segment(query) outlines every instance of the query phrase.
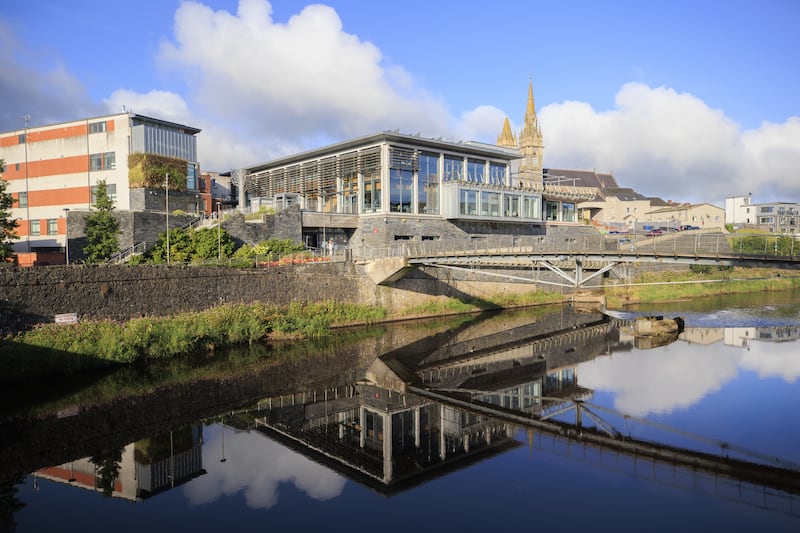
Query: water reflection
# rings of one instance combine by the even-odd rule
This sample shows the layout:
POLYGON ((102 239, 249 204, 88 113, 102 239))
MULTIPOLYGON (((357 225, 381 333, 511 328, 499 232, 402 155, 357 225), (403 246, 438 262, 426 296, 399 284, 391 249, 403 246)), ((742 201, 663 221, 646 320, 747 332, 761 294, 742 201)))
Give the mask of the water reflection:
MULTIPOLYGON (((795 356, 799 326, 739 327, 687 327, 671 345, 643 348, 637 341, 629 320, 560 309, 548 312, 489 313, 455 320, 412 324, 331 344, 323 353, 288 356, 231 357, 225 365, 171 382, 161 380, 154 390, 136 383, 126 400, 93 405, 71 399, 46 404, 0 422, 0 469, 12 516, 26 505, 42 505, 31 492, 22 501, 12 491, 29 472, 35 484, 50 482, 144 503, 154 495, 179 490, 191 508, 213 506, 240 494, 249 509, 275 509, 284 486, 318 503, 342 496, 349 479, 382 494, 393 495, 504 456, 523 446, 541 453, 579 461, 586 472, 612 472, 722 497, 719 487, 737 487, 728 500, 795 515, 800 514, 800 470, 795 429, 770 415, 796 397, 800 358, 795 356), (234 369, 233 360, 247 363, 234 369)), ((559 482, 541 471, 543 484, 559 482)))
POLYGON ((686 328, 677 342, 658 351, 617 352, 612 355, 596 358, 579 366, 582 383, 589 388, 614 393, 614 407, 633 415, 644 416, 653 413, 667 413, 688 407, 732 381, 743 371, 756 372, 761 379, 778 378, 792 384, 800 375, 800 359, 797 355, 798 326, 771 326, 746 328, 686 328), (642 379, 642 376, 654 377, 658 379, 642 379))

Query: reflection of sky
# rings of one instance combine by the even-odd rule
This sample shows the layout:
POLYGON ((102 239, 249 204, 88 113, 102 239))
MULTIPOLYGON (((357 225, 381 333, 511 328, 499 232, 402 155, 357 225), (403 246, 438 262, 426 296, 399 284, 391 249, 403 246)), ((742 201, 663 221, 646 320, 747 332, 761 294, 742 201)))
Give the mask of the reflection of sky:
POLYGON ((600 391, 606 391, 615 395, 614 407, 635 416, 642 416, 652 413, 669 413, 692 406, 701 399, 720 390, 743 372, 753 372, 761 379, 778 378, 792 384, 800 375, 800 356, 797 342, 751 342, 749 349, 730 347, 720 342, 707 346, 678 342, 656 349, 618 353, 581 364, 578 369, 578 379, 581 386, 600 391))
POLYGON ((313 499, 321 501, 337 497, 341 492, 346 482, 345 478, 273 441, 258 432, 236 432, 229 428, 225 429, 224 442, 224 452, 225 462, 221 462, 223 446, 221 426, 217 425, 204 429, 203 465, 207 473, 194 480, 183 489, 191 505, 209 504, 222 496, 229 497, 243 491, 248 507, 270 509, 279 501, 279 487, 281 483, 290 483, 313 499))

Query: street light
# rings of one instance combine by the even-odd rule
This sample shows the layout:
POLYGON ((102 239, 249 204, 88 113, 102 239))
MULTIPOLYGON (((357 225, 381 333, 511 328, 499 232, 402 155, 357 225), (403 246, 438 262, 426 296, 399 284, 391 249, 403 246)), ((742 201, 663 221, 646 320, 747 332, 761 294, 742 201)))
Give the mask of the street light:
POLYGON ((218 264, 221 260, 221 227, 220 208, 221 204, 219 201, 217 204, 217 224, 218 232, 217 230, 218 236, 218 264))
POLYGON ((169 226, 169 192, 168 194, 169 176, 167 172, 165 175, 165 202, 166 224, 166 254, 167 264, 171 263, 170 262, 170 249, 169 226))
POLYGON ((68 227, 68 214, 70 210, 69 208, 63 208, 65 220, 65 254, 66 266, 69 266, 69 248, 68 227))

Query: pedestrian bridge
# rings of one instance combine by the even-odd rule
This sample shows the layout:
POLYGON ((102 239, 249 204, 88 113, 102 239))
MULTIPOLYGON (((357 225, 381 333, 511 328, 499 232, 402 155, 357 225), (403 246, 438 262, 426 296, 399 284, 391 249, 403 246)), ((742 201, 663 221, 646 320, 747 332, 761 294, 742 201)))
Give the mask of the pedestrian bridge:
POLYGON ((483 272, 488 275, 535 283, 542 283, 570 287, 583 287, 616 266, 627 263, 648 263, 785 268, 800 268, 800 241, 784 236, 733 235, 722 233, 675 232, 657 236, 583 234, 550 236, 490 236, 473 240, 466 246, 445 241, 403 242, 391 246, 353 249, 353 258, 364 263, 370 276, 377 284, 387 284, 402 278, 408 271, 421 266, 483 272), (533 278, 528 271, 525 275, 511 275, 497 271, 523 270, 539 267, 555 272, 563 282, 545 281, 533 278))

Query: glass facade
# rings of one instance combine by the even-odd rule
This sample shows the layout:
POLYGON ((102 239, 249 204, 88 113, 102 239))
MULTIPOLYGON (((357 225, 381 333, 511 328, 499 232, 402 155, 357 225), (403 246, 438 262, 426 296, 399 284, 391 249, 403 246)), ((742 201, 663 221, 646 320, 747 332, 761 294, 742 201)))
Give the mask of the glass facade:
POLYGON ((463 154, 436 150, 434 146, 415 147, 412 140, 406 143, 379 140, 374 144, 346 152, 320 152, 320 156, 292 162, 284 166, 253 171, 250 175, 254 188, 254 197, 273 198, 286 194, 296 194, 303 209, 345 214, 402 213, 422 215, 440 215, 450 219, 462 216, 540 220, 542 201, 540 193, 510 189, 509 164, 500 153, 496 159, 469 157, 472 148, 465 146, 463 154))
POLYGON ((464 163, 463 158, 449 155, 444 155, 444 171, 443 176, 445 182, 461 181, 463 177, 463 169, 464 163))
POLYGON ((440 214, 439 201, 440 195, 439 172, 439 154, 422 153, 419 157, 418 184, 418 213, 425 214, 440 214))
POLYGON ((485 183, 486 162, 482 160, 468 159, 467 164, 467 181, 473 183, 485 183))

